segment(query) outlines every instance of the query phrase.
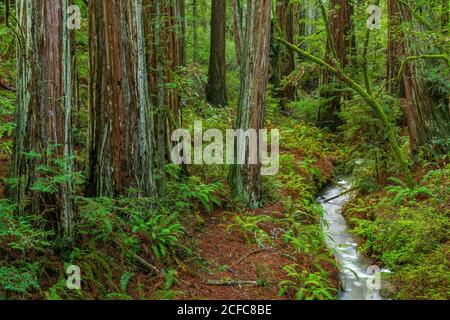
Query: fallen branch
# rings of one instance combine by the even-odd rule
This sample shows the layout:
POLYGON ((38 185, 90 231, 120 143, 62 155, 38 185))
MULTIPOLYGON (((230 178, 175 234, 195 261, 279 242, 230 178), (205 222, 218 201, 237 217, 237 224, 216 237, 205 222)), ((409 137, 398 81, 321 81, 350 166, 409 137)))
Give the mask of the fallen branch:
POLYGON ((245 260, 249 257, 253 255, 255 255, 259 253, 265 252, 269 252, 271 250, 267 249, 260 249, 249 253, 238 260, 234 265, 236 265, 236 266, 243 262, 245 260))
POLYGON ((251 256, 257 254, 264 252, 275 253, 287 247, 285 246, 283 246, 277 249, 259 249, 251 252, 241 258, 235 263, 234 262, 233 266, 236 266, 240 264, 245 260, 251 256))
POLYGON ((13 87, 12 87, 5 83, 0 79, 0 88, 10 91, 14 92, 17 90, 13 87))
POLYGON ((329 202, 339 198, 351 192, 356 190, 356 188, 352 188, 344 192, 339 194, 339 195, 333 197, 325 200, 325 201, 322 202, 325 203, 329 203, 329 202))
POLYGON ((239 286, 248 285, 255 286, 257 285, 257 281, 250 281, 232 280, 207 280, 206 283, 207 285, 222 286, 239 286))
POLYGON ((150 272, 155 275, 159 275, 160 273, 160 271, 153 265, 141 257, 135 254, 134 257, 137 262, 141 264, 140 265, 150 272))

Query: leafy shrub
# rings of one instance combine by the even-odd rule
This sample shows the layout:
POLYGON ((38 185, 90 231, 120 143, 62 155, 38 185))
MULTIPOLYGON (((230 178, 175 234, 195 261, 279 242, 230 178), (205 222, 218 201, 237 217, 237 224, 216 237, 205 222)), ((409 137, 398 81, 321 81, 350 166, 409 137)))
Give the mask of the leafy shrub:
POLYGON ((20 215, 15 215, 15 206, 8 201, 4 200, 0 200, 0 248, 6 248, 23 253, 29 250, 34 250, 41 251, 51 246, 49 239, 53 234, 52 230, 51 232, 39 227, 44 223, 41 216, 28 214, 20 215))
POLYGON ((366 240, 360 248, 362 252, 370 255, 379 261, 393 272, 391 280, 399 289, 393 297, 400 299, 448 299, 449 295, 448 288, 448 232, 450 225, 448 204, 450 200, 449 186, 450 164, 440 170, 432 170, 423 178, 420 186, 412 190, 403 186, 401 181, 397 179, 390 179, 399 185, 386 187, 387 194, 376 194, 369 195, 352 203, 346 213, 350 218, 355 227, 355 234, 366 240))
POLYGON ((177 219, 177 215, 168 213, 161 205, 160 210, 148 209, 152 202, 152 199, 135 199, 123 198, 117 201, 107 198, 101 199, 85 199, 85 205, 81 206, 82 229, 84 234, 92 236, 97 240, 110 241, 120 245, 119 249, 131 257, 139 252, 144 239, 148 242, 151 247, 155 260, 167 260, 169 252, 173 252, 179 245, 179 238, 184 234, 183 228, 177 219))
POLYGON ((261 225, 268 222, 273 221, 273 218, 267 215, 258 215, 254 216, 250 215, 235 215, 232 223, 228 225, 228 230, 239 230, 244 236, 247 242, 252 243, 257 243, 260 247, 264 247, 271 242, 271 238, 265 230, 261 228, 261 225))
POLYGON ((13 266, 0 266, 0 292, 2 290, 18 294, 26 294, 33 290, 39 290, 40 286, 35 274, 32 268, 21 268, 19 269, 13 266))
POLYGON ((321 272, 310 273, 298 265, 297 264, 285 266, 284 269, 287 274, 289 279, 279 283, 280 290, 278 295, 282 296, 292 291, 296 300, 333 300, 337 292, 330 283, 328 273, 322 270, 321 272))
POLYGON ((193 202, 202 205, 205 210, 209 212, 213 210, 215 206, 219 206, 221 204, 221 200, 217 195, 219 191, 224 189, 224 185, 220 183, 206 184, 201 181, 199 177, 193 177, 189 178, 186 182, 176 183, 174 186, 172 183, 172 190, 178 193, 177 200, 185 202, 193 202))
POLYGON ((133 233, 140 232, 148 235, 150 239, 152 252, 155 256, 156 260, 166 260, 168 256, 168 251, 174 251, 179 244, 179 237, 184 234, 183 227, 176 220, 176 215, 168 215, 160 214, 152 216, 148 219, 145 220, 138 216, 134 216, 132 219, 133 224, 132 231, 133 233))

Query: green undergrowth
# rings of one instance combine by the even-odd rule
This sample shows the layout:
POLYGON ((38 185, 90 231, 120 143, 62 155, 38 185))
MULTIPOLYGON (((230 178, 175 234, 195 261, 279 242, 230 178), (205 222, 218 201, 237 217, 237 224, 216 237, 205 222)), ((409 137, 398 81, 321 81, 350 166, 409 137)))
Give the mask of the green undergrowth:
POLYGON ((364 196, 358 196, 349 204, 346 210, 346 215, 354 226, 355 234, 362 238, 364 242, 361 247, 362 252, 371 256, 393 272, 390 280, 394 287, 393 299, 441 299, 446 300, 450 299, 449 282, 450 278, 449 251, 449 239, 448 235, 450 207, 450 164, 442 165, 429 165, 423 168, 427 172, 420 180, 419 186, 414 190, 405 187, 399 179, 391 179, 391 184, 383 189, 364 196))
MULTIPOLYGON (((206 214, 222 203, 223 185, 219 183, 203 184, 198 177, 179 178, 168 183, 166 197, 155 199, 137 199, 125 197, 116 199, 106 198, 77 198, 80 211, 77 227, 78 241, 76 246, 69 250, 60 244, 54 234, 49 231, 48 224, 39 214, 27 213, 17 216, 14 205, 6 200, 0 200, 0 298, 5 299, 15 298, 62 299, 88 299, 163 298, 171 295, 170 290, 177 280, 177 266, 192 263, 197 257, 193 249, 194 245, 184 230, 194 228, 202 223, 201 215, 206 214), (66 284, 66 271, 69 265, 78 265, 82 273, 82 290, 68 290, 66 284)), ((171 167, 172 175, 175 170, 171 167)))
POLYGON ((229 227, 229 231, 239 231, 247 242, 254 243, 263 248, 274 248, 286 246, 292 254, 290 263, 282 267, 286 278, 278 284, 280 296, 287 296, 293 299, 314 299, 319 300, 334 299, 337 293, 337 279, 332 277, 337 273, 337 265, 330 251, 326 248, 324 234, 320 224, 323 211, 316 199, 319 192, 332 176, 334 160, 342 152, 333 141, 334 137, 311 124, 286 117, 272 116, 276 114, 277 102, 269 98, 270 104, 268 112, 268 127, 279 128, 281 137, 280 172, 275 176, 264 177, 264 197, 266 205, 277 204, 283 208, 282 212, 273 212, 255 215, 253 211, 249 212, 244 211, 233 215, 229 227), (300 263, 300 257, 307 257, 308 263, 300 263))

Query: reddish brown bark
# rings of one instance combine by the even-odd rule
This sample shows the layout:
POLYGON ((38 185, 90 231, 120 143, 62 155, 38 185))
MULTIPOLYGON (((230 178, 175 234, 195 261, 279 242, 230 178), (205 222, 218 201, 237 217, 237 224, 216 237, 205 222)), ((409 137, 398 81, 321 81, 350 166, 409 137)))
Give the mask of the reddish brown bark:
MULTIPOLYGON (((444 95, 434 94, 429 90, 425 75, 428 61, 420 60, 406 62, 403 74, 403 80, 406 102, 405 111, 410 138, 410 143, 413 153, 418 154, 421 148, 425 147, 430 152, 446 154, 450 149, 450 110, 448 107, 448 97, 444 95)), ((402 45, 404 55, 401 59, 411 56, 420 56, 423 52, 423 48, 416 45, 416 36, 413 32, 412 34, 404 34, 402 45)), ((402 22, 415 23, 409 8, 401 3, 397 3, 402 22)), ((415 25, 420 31, 421 25, 415 25)))
POLYGON ((396 0, 388 0, 387 6, 388 16, 388 34, 387 57, 387 80, 390 81, 387 88, 388 92, 394 95, 398 95, 400 90, 399 81, 391 81, 397 77, 399 71, 402 53, 402 48, 401 44, 402 40, 401 29, 401 20, 400 13, 396 4, 396 0))
MULTIPOLYGON (((250 129, 262 129, 264 125, 266 86, 268 79, 269 64, 270 36, 270 20, 271 0, 247 0, 247 9, 245 37, 244 63, 242 71, 242 77, 237 122, 237 128, 245 130, 250 129)), ((229 180, 235 194, 244 199, 250 207, 259 207, 262 203, 262 192, 261 163, 257 164, 250 164, 247 158, 247 164, 243 165, 234 165, 231 170, 229 180)))
MULTIPOLYGON (((281 108, 286 113, 287 103, 295 99, 295 86, 289 83, 283 84, 281 83, 295 70, 295 56, 294 51, 284 47, 279 50, 276 57, 274 57, 272 66, 273 70, 273 76, 274 84, 278 89, 278 95, 281 100, 281 108)), ((279 0, 277 3, 276 13, 279 26, 285 37, 288 42, 293 43, 294 41, 294 18, 292 5, 290 0, 279 0)))
POLYGON ((227 8, 227 4, 225 0, 212 0, 211 11, 211 34, 210 55, 208 77, 208 82, 206 92, 207 101, 214 106, 227 106, 226 71, 226 28, 227 8))
POLYGON ((352 22, 351 18, 353 14, 353 7, 350 0, 331 0, 331 6, 332 10, 330 22, 333 41, 334 48, 338 59, 340 63, 341 68, 345 68, 348 63, 348 54, 351 48, 352 44, 351 32, 352 30, 352 22))
POLYGON ((136 195, 148 196, 153 195, 155 191, 153 172, 152 127, 152 114, 148 91, 143 30, 142 1, 134 1, 116 0, 107 2, 100 0, 89 1, 90 33, 90 94, 89 167, 88 171, 90 184, 89 193, 96 196, 112 196, 124 194, 130 189, 136 189, 136 195))
MULTIPOLYGON (((348 65, 349 59, 349 54, 352 50, 352 24, 353 6, 349 0, 331 0, 331 14, 328 23, 330 33, 327 42, 327 46, 326 61, 330 64, 343 69, 348 65)), ((319 124, 324 127, 334 130, 339 126, 340 122, 339 114, 341 107, 342 94, 336 94, 334 88, 329 87, 333 82, 333 76, 326 70, 323 75, 322 84, 326 86, 326 91, 322 92, 322 96, 326 98, 334 98, 329 104, 319 111, 319 124)))
POLYGON ((25 211, 37 214, 42 213, 47 215, 45 218, 52 222, 62 238, 70 242, 74 242, 76 209, 74 201, 73 161, 74 155, 72 140, 72 111, 77 103, 74 97, 75 79, 75 62, 72 44, 72 37, 65 24, 68 1, 60 0, 36 0, 31 2, 17 1, 17 20, 24 38, 17 48, 17 96, 15 121, 16 123, 13 162, 10 175, 18 181, 11 192, 21 212, 25 211), (57 175, 65 176, 64 181, 57 182, 52 178, 57 175))
POLYGON ((243 24, 242 9, 241 5, 240 0, 231 0, 231 5, 233 21, 233 34, 236 54, 236 58, 238 65, 241 65, 243 60, 243 42, 242 44, 243 38, 243 24))

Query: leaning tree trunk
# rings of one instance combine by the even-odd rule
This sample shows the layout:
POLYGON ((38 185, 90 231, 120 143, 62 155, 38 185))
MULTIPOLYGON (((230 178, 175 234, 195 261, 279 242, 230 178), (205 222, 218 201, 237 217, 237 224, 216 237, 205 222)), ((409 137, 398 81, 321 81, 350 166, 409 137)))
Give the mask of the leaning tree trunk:
POLYGON ((207 88, 206 95, 207 100, 211 105, 218 106, 227 106, 226 73, 226 20, 227 2, 224 0, 212 0, 211 17, 211 33, 210 56, 207 88))
POLYGON ((48 220, 54 222, 61 238, 71 244, 75 239, 75 221, 77 209, 73 199, 74 193, 74 153, 72 141, 72 112, 77 102, 74 98, 75 74, 75 60, 73 52, 72 37, 66 25, 68 0, 16 0, 16 10, 18 26, 17 31, 19 38, 17 48, 17 96, 15 121, 16 125, 11 177, 18 179, 11 192, 20 212, 45 213, 48 220))
POLYGON ((117 196, 128 192, 136 196, 151 196, 155 194, 155 186, 152 139, 153 125, 153 113, 149 96, 143 17, 144 4, 142 0, 115 0, 106 2, 102 0, 91 0, 89 4, 90 40, 90 88, 89 153, 88 169, 89 179, 89 193, 93 196, 117 196))
MULTIPOLYGON (((420 60, 407 61, 403 70, 403 79, 406 102, 405 111, 409 131, 411 148, 413 153, 417 154, 421 147, 426 147, 434 152, 445 154, 450 150, 450 110, 448 104, 448 94, 438 94, 433 96, 429 88, 424 75, 429 66, 427 61, 420 60)), ((423 48, 417 46, 414 35, 410 34, 404 34, 403 49, 406 56, 420 56, 423 52, 423 48)), ((402 4, 398 3, 401 16, 402 22, 407 23, 414 23, 409 8, 402 4)), ((449 70, 442 65, 444 70, 449 70)), ((420 28, 419 24, 414 27, 420 28)))
MULTIPOLYGON (((254 129, 258 131, 263 128, 264 123, 265 103, 266 85, 268 76, 270 40, 270 20, 271 0, 248 0, 247 5, 247 13, 245 35, 244 63, 242 71, 240 95, 238 109, 237 128, 245 130, 254 129)), ((233 189, 234 194, 244 199, 250 207, 257 207, 262 204, 261 191, 261 163, 259 145, 257 152, 258 164, 251 164, 247 156, 247 164, 242 165, 236 164, 232 166, 229 178, 229 182, 233 189)))

